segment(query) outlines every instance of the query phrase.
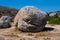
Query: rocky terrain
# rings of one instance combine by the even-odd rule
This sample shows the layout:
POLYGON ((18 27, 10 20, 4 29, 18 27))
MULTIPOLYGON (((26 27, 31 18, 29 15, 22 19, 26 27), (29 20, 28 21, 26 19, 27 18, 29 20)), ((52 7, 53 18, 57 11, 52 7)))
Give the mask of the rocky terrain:
POLYGON ((41 32, 32 33, 28 32, 13 31, 11 29, 13 28, 0 29, 0 40, 60 40, 60 25, 56 25, 52 26, 48 24, 47 24, 45 29, 41 32))
POLYGON ((3 16, 8 16, 15 17, 16 13, 17 15, 18 9, 6 7, 4 6, 0 6, 0 17, 3 16))
MULTIPOLYGON (((18 26, 16 24, 14 24, 14 22, 11 21, 11 19, 13 19, 13 18, 17 18, 15 21, 17 21, 18 18, 14 16, 16 15, 18 10, 11 8, 0 6, 0 14, 1 16, 0 16, 0 40, 60 40, 60 25, 52 25, 52 24, 48 24, 48 23, 47 24, 45 22, 43 30, 42 30, 38 32, 37 30, 36 32, 22 32, 22 31, 18 30, 18 28, 16 27, 17 29, 14 29, 13 27, 18 26), (14 24, 15 26, 9 27, 8 24, 10 25, 14 24), (46 24, 46 25, 45 24, 46 24), (3 26, 4 25, 4 26, 3 26), (2 27, 2 28, 1 28, 2 27)), ((38 13, 40 13, 40 12, 43 13, 43 14, 40 15, 46 15, 43 12, 40 11, 38 13)), ((42 23, 44 23, 45 21, 42 18, 43 22, 40 21, 42 23)), ((21 8, 21 11, 25 15, 24 12, 27 12, 25 11, 23 12, 21 8)), ((35 25, 34 24, 30 24, 36 26, 36 24, 35 25)), ((37 11, 35 11, 35 14, 37 11)), ((27 8, 28 10, 29 8, 27 8)), ((32 12, 31 10, 30 12, 32 12)), ((38 21, 37 23, 39 23, 38 21)), ((38 20, 38 19, 35 19, 38 20)), ((34 17, 34 16, 32 15, 34 17)), ((34 19, 32 18, 32 19, 34 19)), ((31 8, 30 8, 31 9, 31 8)), ((36 10, 36 9, 35 9, 36 10)), ((34 10, 33 10, 34 11, 34 10)), ((29 12, 28 12, 29 13, 29 12)), ((33 12, 34 13, 34 12, 33 12)), ((29 15, 28 15, 29 16, 29 15)), ((41 16, 40 16, 41 17, 41 16)), ((36 18, 36 17, 35 17, 36 18)), ((38 17, 39 18, 39 17, 38 17)), ((45 19, 45 18, 44 18, 45 19)), ((31 19, 30 19, 31 20, 31 19)), ((19 21, 18 21, 19 22, 19 21)), ((36 21, 35 21, 36 22, 36 21)), ((34 23, 34 22, 33 22, 34 23)), ((23 26, 24 27, 24 26, 23 26)))
POLYGON ((0 6, 0 28, 1 28, 5 27, 3 28, 7 27, 11 27, 11 24, 9 23, 13 22, 14 18, 18 11, 18 9, 6 7, 4 6, 0 6))

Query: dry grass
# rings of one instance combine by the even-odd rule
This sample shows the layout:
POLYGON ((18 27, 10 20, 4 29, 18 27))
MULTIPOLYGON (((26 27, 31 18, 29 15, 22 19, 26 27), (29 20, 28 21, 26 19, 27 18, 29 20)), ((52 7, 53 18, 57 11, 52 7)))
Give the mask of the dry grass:
POLYGON ((44 32, 34 33, 28 32, 28 34, 27 32, 28 36, 34 36, 34 38, 36 38, 40 36, 45 36, 45 33, 44 32))
POLYGON ((54 24, 49 24, 52 26, 54 26, 54 24))
POLYGON ((25 38, 21 37, 20 40, 25 40, 25 38))
POLYGON ((32 36, 34 35, 30 32, 26 33, 29 35, 27 36, 32 36))
POLYGON ((40 32, 35 34, 34 33, 34 38, 38 38, 40 36, 45 36, 44 32, 40 32))
POLYGON ((46 37, 46 38, 43 39, 45 40, 51 40, 51 38, 50 37, 46 37))
POLYGON ((41 36, 45 36, 45 33, 43 32, 39 32, 38 35, 41 36))
POLYGON ((18 33, 19 35, 21 32, 17 30, 12 30, 7 32, 6 32, 5 36, 9 36, 14 37, 14 36, 18 37, 18 33))

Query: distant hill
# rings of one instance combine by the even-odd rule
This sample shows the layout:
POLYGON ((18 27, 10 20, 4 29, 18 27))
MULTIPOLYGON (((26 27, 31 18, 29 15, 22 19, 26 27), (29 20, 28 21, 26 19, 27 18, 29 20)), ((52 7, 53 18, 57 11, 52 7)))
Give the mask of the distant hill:
POLYGON ((0 6, 0 18, 2 16, 6 16, 4 15, 8 16, 15 17, 16 13, 17 15, 18 9, 6 7, 4 6, 0 6))

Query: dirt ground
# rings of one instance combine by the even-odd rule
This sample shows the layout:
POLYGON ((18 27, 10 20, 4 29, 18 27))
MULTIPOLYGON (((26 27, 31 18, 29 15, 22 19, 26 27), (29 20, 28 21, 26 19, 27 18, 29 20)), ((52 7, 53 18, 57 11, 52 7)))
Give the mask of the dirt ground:
POLYGON ((13 29, 9 28, 0 29, 0 40, 60 40, 60 25, 51 25, 47 24, 45 28, 43 28, 45 29, 40 32, 31 33, 29 32, 25 32, 13 31, 13 29), (12 35, 13 35, 13 36, 12 37, 12 35))

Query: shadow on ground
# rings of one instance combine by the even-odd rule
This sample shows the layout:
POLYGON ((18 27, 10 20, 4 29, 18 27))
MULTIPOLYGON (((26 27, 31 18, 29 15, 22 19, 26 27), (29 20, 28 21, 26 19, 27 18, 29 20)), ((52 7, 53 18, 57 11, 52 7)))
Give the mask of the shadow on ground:
MULTIPOLYGON (((45 31, 47 32, 47 31, 53 31, 55 29, 51 27, 46 27, 43 30, 40 30, 40 31, 35 31, 35 32, 32 31, 32 33, 37 33, 37 32, 45 32, 45 31)), ((8 27, 0 27, 0 29, 6 29, 6 28, 10 28, 11 26, 8 27)), ((22 30, 19 30, 23 32, 29 32, 29 31, 22 31, 22 30)), ((30 32, 31 32, 31 31, 30 32)))
POLYGON ((46 27, 41 31, 53 31, 55 29, 51 27, 46 27))
POLYGON ((0 27, 0 29, 4 29, 12 27, 10 25, 7 27, 2 27, 4 26, 0 27))
POLYGON ((32 32, 34 31, 24 31, 20 30, 20 31, 25 32, 29 32, 34 33, 43 32, 47 31, 45 32, 49 31, 53 31, 55 29, 51 27, 45 27, 43 30, 37 31, 32 32))

